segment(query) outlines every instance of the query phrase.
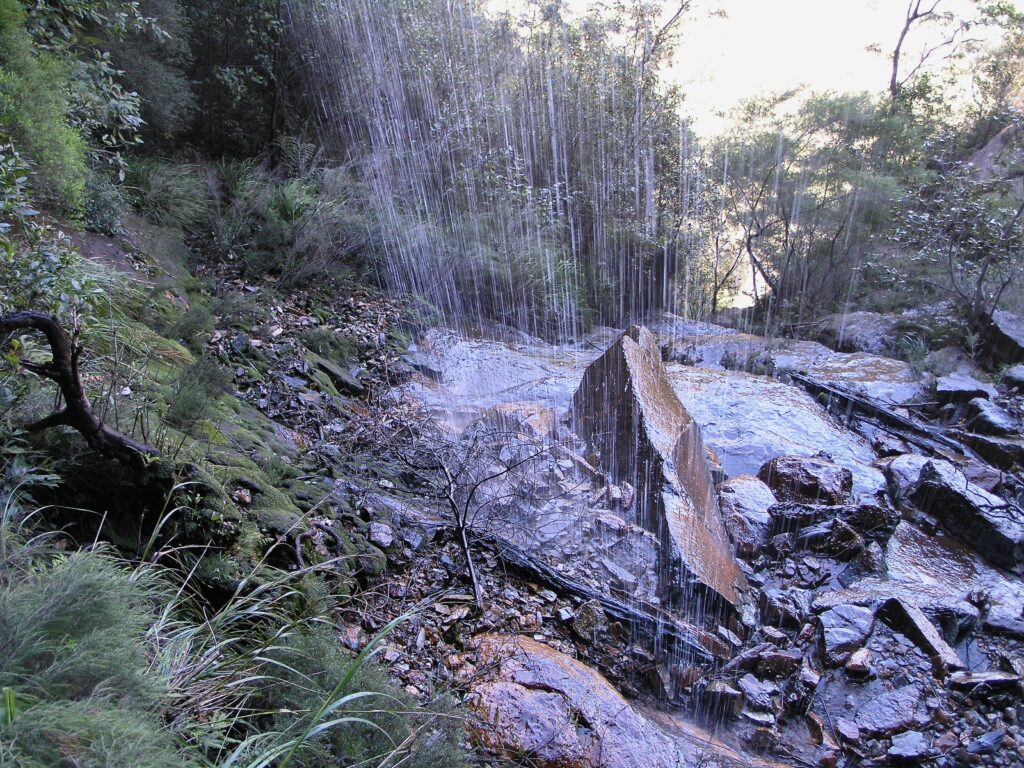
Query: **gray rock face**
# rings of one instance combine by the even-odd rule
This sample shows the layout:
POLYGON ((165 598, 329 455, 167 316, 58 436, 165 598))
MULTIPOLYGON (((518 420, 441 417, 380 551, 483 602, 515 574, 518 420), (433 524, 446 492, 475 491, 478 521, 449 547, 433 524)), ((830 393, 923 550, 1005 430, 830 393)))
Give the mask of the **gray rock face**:
POLYGON ((850 352, 865 352, 877 354, 887 351, 896 341, 898 322, 894 317, 867 311, 859 311, 829 315, 823 319, 814 327, 814 336, 818 341, 839 351, 850 352))
POLYGON ((746 475, 727 479, 719 488, 719 500, 726 527, 736 547, 738 557, 755 558, 761 551, 765 544, 771 519, 768 513, 768 508, 777 502, 770 488, 758 478, 746 475))
POLYGON ((1024 389, 1024 364, 1018 364, 1006 369, 1003 374, 1002 382, 1009 387, 1024 389))
POLYGON ((993 398, 997 396, 997 392, 993 386, 982 382, 969 375, 958 373, 953 373, 940 377, 936 382, 936 396, 940 403, 965 403, 975 398, 993 398))
POLYGON ((740 372, 702 369, 671 363, 666 366, 677 395, 700 426, 704 440, 716 450, 728 475, 755 475, 765 462, 779 455, 812 455, 826 446, 835 463, 848 468, 853 472, 855 493, 871 495, 886 484, 882 473, 874 467, 875 452, 864 438, 840 427, 816 400, 800 388, 766 377, 740 372))
POLYGON ((925 356, 924 363, 927 369, 939 376, 943 376, 952 373, 958 373, 970 376, 976 376, 979 371, 978 366, 970 356, 958 347, 950 346, 931 351, 925 356))
POLYGON ((888 736, 894 733, 905 730, 915 724, 918 704, 921 694, 920 686, 913 684, 909 684, 871 699, 861 706, 856 712, 855 721, 861 731, 871 736, 888 736))
POLYGON ((733 557, 732 549, 720 512, 700 430, 672 389, 654 336, 643 327, 634 327, 622 335, 603 355, 588 366, 573 399, 570 419, 577 433, 599 453, 602 464, 614 483, 630 482, 637 490, 637 522, 660 538, 661 549, 660 575, 663 594, 668 603, 691 610, 736 603, 746 582, 733 557))
POLYGON ((771 708, 773 694, 778 691, 778 686, 773 683, 766 684, 759 680, 754 675, 747 673, 736 682, 744 695, 746 704, 756 710, 767 710, 771 708))
POLYGON ((1011 435, 1019 433, 1019 426, 1017 421, 1001 407, 987 399, 978 397, 968 401, 967 411, 969 416, 967 426, 971 431, 989 435, 1011 435))
POLYGON ((1003 310, 996 310, 991 315, 984 336, 986 352, 997 362, 1013 364, 1024 361, 1024 318, 1003 310))
POLYGON ((918 482, 910 494, 910 499, 919 509, 938 518, 954 537, 971 547, 991 563, 1019 574, 1024 573, 1024 514, 998 497, 969 482, 963 474, 948 464, 940 462, 929 462, 923 468, 918 482))
POLYGON ((851 605, 841 605, 823 612, 819 617, 822 630, 822 646, 826 660, 834 666, 843 662, 846 656, 864 644, 870 635, 874 625, 874 611, 868 608, 851 605))
POLYGON ((497 670, 492 678, 475 684, 472 689, 471 705, 479 714, 478 738, 486 745, 510 757, 528 756, 532 764, 554 768, 675 768, 679 759, 678 750, 666 735, 636 712, 605 678, 581 663, 541 643, 522 637, 487 635, 480 640, 478 652, 480 667, 497 670))
POLYGON ((842 504, 848 500, 853 486, 853 477, 850 470, 823 459, 797 456, 779 456, 763 465, 757 476, 770 487, 778 499, 784 501, 829 504, 842 504))

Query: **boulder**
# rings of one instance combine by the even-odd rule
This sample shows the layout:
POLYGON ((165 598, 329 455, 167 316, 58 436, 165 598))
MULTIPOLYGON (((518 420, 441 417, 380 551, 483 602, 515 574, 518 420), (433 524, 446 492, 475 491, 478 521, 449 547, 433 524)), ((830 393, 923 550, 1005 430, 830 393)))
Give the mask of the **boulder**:
POLYGON ((761 337, 748 334, 732 332, 733 333, 711 336, 686 336, 674 339, 668 349, 668 360, 686 365, 708 368, 717 368, 733 370, 743 369, 750 358, 764 348, 765 340, 761 337))
POLYGON ((938 376, 942 376, 953 373, 958 373, 969 376, 976 376, 981 371, 971 356, 958 347, 950 346, 931 351, 924 357, 924 364, 927 369, 938 376))
POLYGON ((744 558, 754 558, 761 552, 766 542, 771 519, 768 513, 768 508, 777 502, 770 488, 760 479, 746 474, 726 480, 719 488, 719 500, 726 527, 736 547, 737 555, 744 558))
POLYGON ((838 351, 851 352, 885 353, 894 345, 898 336, 898 320, 894 317, 868 311, 857 311, 826 316, 813 327, 812 334, 816 340, 838 351))
POLYGON ((783 501, 829 504, 841 504, 848 500, 853 486, 852 472, 825 459, 796 456, 780 456, 764 463, 757 476, 768 485, 779 499, 783 501))
POLYGON ((818 617, 822 631, 822 648, 826 661, 832 665, 841 664, 850 653, 856 650, 866 642, 870 635, 874 625, 874 611, 868 608, 852 605, 841 605, 825 611, 818 617))
POLYGON ((1024 573, 1024 515, 1019 508, 969 482, 964 474, 947 463, 930 461, 922 468, 919 480, 910 493, 910 500, 921 510, 938 518, 953 536, 973 548, 984 558, 993 564, 1019 574, 1024 573))
POLYGON ((769 710, 772 706, 772 698, 779 690, 777 685, 771 682, 765 683, 748 672, 737 681, 737 685, 744 695, 745 703, 756 710, 769 710))
POLYGON ((917 454, 903 454, 879 463, 885 473, 889 486, 890 494, 897 504, 907 499, 920 478, 921 470, 931 461, 940 461, 917 454))
POLYGON ((1017 364, 1006 369, 1003 373, 1001 381, 1006 386, 1012 388, 1024 389, 1024 364, 1017 364))
POLYGON ((798 543, 809 546, 815 543, 814 539, 824 539, 831 535, 836 525, 841 524, 874 540, 885 541, 892 535, 899 521, 899 513, 885 505, 871 504, 831 505, 788 502, 774 505, 767 510, 771 519, 770 536, 782 533, 798 533, 798 543))
POLYGON ((491 634, 480 637, 477 648, 478 668, 491 670, 491 674, 472 686, 468 704, 481 716, 475 737, 485 746, 507 757, 545 768, 675 768, 680 757, 671 739, 635 711, 604 677, 578 661, 530 638, 491 634))
POLYGON ((966 426, 973 432, 989 435, 1013 435, 1019 433, 1019 422, 998 405, 986 398, 977 397, 969 401, 967 405, 968 420, 966 426))
POLYGON ((883 737, 905 730, 915 724, 917 717, 917 709, 921 694, 921 686, 909 684, 869 699, 856 712, 855 721, 860 731, 870 736, 883 737))
POLYGON ((659 580, 663 597, 669 604, 695 613, 735 605, 747 583, 733 556, 732 547, 721 516, 700 429, 675 394, 667 376, 655 338, 645 327, 632 327, 585 370, 581 384, 573 397, 570 416, 574 429, 596 452, 614 484, 630 483, 637 491, 636 522, 660 538, 659 580))
POLYGON ((984 398, 993 398, 997 396, 997 391, 992 385, 982 382, 971 376, 960 373, 952 373, 937 379, 935 387, 936 398, 941 403, 957 403, 962 404, 979 397, 984 398))
POLYGON ((984 460, 1001 469, 1008 470, 1013 469, 1015 465, 1024 465, 1024 439, 1019 436, 1006 436, 969 433, 962 433, 957 436, 966 444, 975 450, 984 460))
POLYGON ((1012 364, 1024 362, 1024 318, 1003 310, 995 310, 987 320, 983 338, 986 353, 996 362, 1012 364))

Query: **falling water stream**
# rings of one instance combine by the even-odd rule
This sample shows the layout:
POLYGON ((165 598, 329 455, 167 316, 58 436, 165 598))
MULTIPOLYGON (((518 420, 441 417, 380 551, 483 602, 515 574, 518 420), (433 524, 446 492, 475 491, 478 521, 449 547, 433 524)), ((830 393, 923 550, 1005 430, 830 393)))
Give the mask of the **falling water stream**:
MULTIPOLYGON (((338 160, 340 177, 365 200, 380 282, 409 301, 424 322, 411 353, 420 372, 390 396, 415 400, 456 433, 473 424, 493 405, 519 403, 550 409, 562 421, 587 368, 629 324, 647 322, 669 354, 668 383, 700 429, 692 433, 701 476, 707 475, 702 442, 716 452, 726 475, 754 474, 767 459, 783 454, 812 455, 823 448, 853 475, 855 496, 870 496, 886 485, 867 440, 843 428, 807 392, 775 379, 728 368, 727 359, 770 352, 774 369, 799 368, 897 405, 920 393, 920 381, 902 365, 870 355, 838 355, 816 344, 769 344, 763 339, 691 320, 709 288, 707 274, 692 257, 700 220, 717 214, 701 208, 703 175, 694 171, 696 141, 679 115, 665 110, 644 70, 656 52, 656 30, 640 18, 627 30, 589 16, 574 36, 553 21, 559 4, 526 4, 520 16, 487 16, 473 0, 295 0, 284 4, 288 33, 298 56, 296 74, 317 114, 321 144, 338 160), (668 142, 674 148, 672 182, 654 160, 668 142)), ((616 586, 636 601, 671 608, 682 619, 703 623, 694 597, 670 606, 659 569, 657 528, 639 514, 594 514, 605 483, 588 481, 564 455, 545 470, 545 501, 526 504, 504 523, 518 543, 603 590, 616 586)), ((714 738, 662 711, 649 715, 676 736, 692 758, 714 738)), ((905 535, 896 541, 904 553, 922 545, 905 535)), ((789 224, 801 227, 800 194, 789 224)))

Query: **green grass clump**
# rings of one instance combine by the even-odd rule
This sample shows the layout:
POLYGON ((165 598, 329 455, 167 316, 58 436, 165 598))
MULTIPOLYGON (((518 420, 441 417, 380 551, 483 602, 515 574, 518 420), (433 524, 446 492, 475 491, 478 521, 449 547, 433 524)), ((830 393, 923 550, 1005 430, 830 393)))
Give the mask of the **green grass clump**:
POLYGON ((0 649, 0 686, 4 691, 4 710, 0 732, 0 764, 30 768, 68 764, 85 768, 142 766, 156 768, 195 764, 161 723, 159 705, 165 693, 164 681, 151 672, 143 636, 155 617, 148 598, 157 585, 142 573, 132 574, 103 554, 80 552, 69 555, 50 553, 32 558, 28 567, 12 572, 0 568, 0 649))

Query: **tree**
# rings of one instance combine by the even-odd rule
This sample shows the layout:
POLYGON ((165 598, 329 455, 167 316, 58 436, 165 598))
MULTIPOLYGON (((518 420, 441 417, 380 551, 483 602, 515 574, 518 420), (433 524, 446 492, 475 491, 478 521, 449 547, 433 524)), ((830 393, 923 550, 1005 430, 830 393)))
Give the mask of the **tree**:
MULTIPOLYGON (((902 202, 898 227, 892 239, 910 258, 918 270, 918 280, 951 296, 961 307, 969 323, 976 328, 997 308, 1009 289, 1024 275, 1024 236, 1021 219, 1024 214, 1024 193, 1009 180, 981 172, 959 154, 963 151, 953 135, 929 146, 935 169, 923 182, 913 188, 902 202)), ((1020 120, 1010 128, 1012 145, 1021 152, 1020 120)))
POLYGON ((715 166, 722 169, 722 218, 713 241, 715 259, 725 256, 712 287, 719 291, 719 281, 735 272, 738 253, 750 264, 752 299, 761 306, 767 326, 777 321, 801 323, 850 299, 860 261, 872 233, 882 226, 888 206, 896 198, 895 165, 888 122, 873 99, 865 95, 812 94, 794 109, 791 104, 796 94, 787 93, 750 101, 736 115, 733 130, 714 144, 715 166))
POLYGON ((909 0, 896 43, 890 55, 891 65, 888 89, 890 109, 893 113, 912 107, 915 100, 933 98, 932 89, 925 76, 936 60, 948 62, 976 50, 981 37, 978 33, 986 28, 999 27, 1006 29, 1019 26, 1024 19, 1013 3, 1002 0, 971 0, 969 13, 960 16, 943 5, 943 0, 909 0), (914 31, 925 27, 933 31, 932 38, 917 50, 911 65, 906 65, 908 40, 914 31))

